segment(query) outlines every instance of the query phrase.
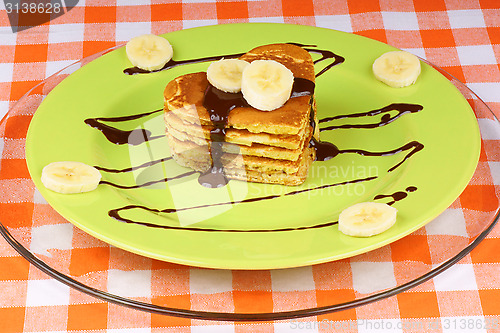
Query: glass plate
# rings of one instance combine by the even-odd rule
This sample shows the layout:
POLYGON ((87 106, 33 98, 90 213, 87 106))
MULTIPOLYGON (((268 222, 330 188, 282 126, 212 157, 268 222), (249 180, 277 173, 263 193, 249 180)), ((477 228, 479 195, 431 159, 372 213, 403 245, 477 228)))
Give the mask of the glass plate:
MULTIPOLYGON (((12 213, 1 219, 0 231, 9 244, 31 263, 57 280, 85 293, 110 302, 149 312, 195 319, 246 321, 287 319, 326 314, 355 307, 392 296, 423 283, 453 265, 470 252, 492 230, 498 219, 499 209, 486 157, 482 156, 479 163, 480 172, 475 173, 462 195, 436 219, 402 239, 367 253, 336 261, 298 268, 271 270, 221 270, 203 269, 168 263, 144 257, 110 246, 75 228, 50 207, 21 168, 0 174, 1 201, 13 206, 12 213), (147 272, 134 278, 135 283, 150 291, 147 295, 134 295, 110 283, 117 272, 128 273, 147 272), (374 284, 372 279, 352 279, 360 274, 355 270, 365 263, 370 263, 370 277, 393 275, 394 280, 384 284, 374 284), (281 285, 281 290, 275 293, 272 309, 262 309, 259 304, 269 303, 269 291, 287 276, 292 283, 289 287, 281 285), (316 295, 313 304, 308 305, 301 301, 292 301, 304 296, 304 287, 316 295), (232 284, 231 297, 219 289, 222 280, 226 280, 229 273, 232 284), (189 286, 195 278, 198 284, 207 286, 206 290, 190 291, 189 286), (235 295, 252 300, 251 304, 235 304, 235 295), (314 286, 294 287, 303 281, 314 281, 314 286), (470 200, 471 191, 478 197, 484 200, 470 200), (182 295, 191 298, 189 302, 182 301, 182 295), (25 204, 32 200, 33 205, 25 204)), ((2 166, 7 166, 7 162, 25 159, 23 155, 27 124, 45 97, 58 83, 84 65, 105 52, 74 64, 48 78, 24 95, 12 108, 0 124, 0 134, 3 140, 2 166)), ((500 124, 486 104, 462 83, 434 65, 427 63, 445 76, 465 97, 481 124, 482 143, 487 155, 492 132, 500 133, 500 124)))
POLYGON ((184 64, 161 72, 133 75, 122 73, 130 65, 123 47, 107 53, 74 73, 58 85, 41 104, 31 121, 26 140, 27 166, 40 193, 59 213, 82 230, 115 246, 152 258, 193 266, 230 269, 271 269, 297 267, 337 260, 366 252, 395 241, 423 226, 449 206, 463 190, 475 170, 480 150, 479 129, 471 108, 456 88, 436 70, 424 63, 417 83, 403 89, 394 89, 374 79, 370 65, 380 54, 394 49, 388 45, 356 35, 320 28, 279 24, 235 24, 204 27, 173 32, 166 35, 175 48, 175 60, 184 64), (317 74, 315 94, 322 140, 338 145, 339 154, 329 161, 314 161, 305 183, 296 187, 231 181, 223 188, 207 189, 198 183, 197 174, 170 159, 162 112, 164 86, 176 76, 207 69, 208 62, 185 63, 186 59, 234 55, 270 42, 290 42, 303 43, 317 61, 315 68, 317 74), (386 232, 369 238, 348 237, 338 231, 336 221, 340 212, 347 207, 358 202, 374 200, 393 203, 398 210, 398 222, 386 232), (63 160, 76 160, 101 167, 104 183, 94 191, 73 196, 64 195, 45 189, 40 180, 41 169, 49 163, 63 160), (108 128, 118 129, 127 135, 124 140, 108 128), (220 35, 231 36, 225 43, 217 43, 220 35), (192 41, 197 41, 197 48, 192 48, 192 41), (127 171, 110 173, 109 169, 127 171), (261 36, 249 39, 238 36, 261 36))

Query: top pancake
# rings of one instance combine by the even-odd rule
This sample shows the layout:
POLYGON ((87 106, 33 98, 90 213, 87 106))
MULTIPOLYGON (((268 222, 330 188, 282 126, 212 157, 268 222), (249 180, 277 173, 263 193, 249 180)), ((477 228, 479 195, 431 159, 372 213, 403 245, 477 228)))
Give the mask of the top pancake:
MULTIPOLYGON (((261 111, 251 107, 239 107, 231 110, 228 117, 227 126, 236 129, 244 129, 253 133, 288 134, 298 134, 303 128, 309 124, 309 117, 311 110, 311 96, 302 96, 289 99, 283 106, 272 111, 261 111)), ((176 78, 168 83, 164 91, 165 111, 174 113, 180 118, 192 123, 211 126, 210 115, 203 105, 204 93, 209 84, 205 72, 197 72, 184 75, 176 78)), ((246 61, 261 60, 276 60, 291 70, 295 78, 303 78, 314 82, 315 78, 313 61, 309 53, 299 46, 288 44, 270 44, 255 48, 239 58, 246 61)))

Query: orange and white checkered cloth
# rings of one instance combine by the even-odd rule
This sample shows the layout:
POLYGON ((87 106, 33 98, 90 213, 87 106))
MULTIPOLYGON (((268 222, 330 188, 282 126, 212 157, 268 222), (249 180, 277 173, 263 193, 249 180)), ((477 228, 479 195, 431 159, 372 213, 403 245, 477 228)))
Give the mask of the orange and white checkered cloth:
MULTIPOLYGON (((310 25, 345 31, 369 37, 412 52, 438 65, 465 83, 483 99, 499 118, 500 111, 500 3, 496 0, 335 0, 184 0, 178 1, 82 0, 67 13, 39 26, 13 33, 7 13, 7 0, 0 4, 0 116, 4 116, 23 95, 38 83, 69 64, 124 42, 134 36, 145 33, 159 34, 192 27, 235 22, 277 22, 310 25)), ((107 245, 75 228, 51 209, 36 190, 29 177, 24 158, 24 140, 33 110, 27 108, 23 112, 7 117, 0 126, 3 137, 0 143, 0 221, 14 237, 31 246, 30 250, 50 265, 68 268, 64 274, 78 277, 80 282, 90 284, 115 294, 149 303, 194 310, 232 312, 272 312, 317 307, 350 300, 406 279, 401 273, 409 262, 421 262, 424 272, 447 256, 446 248, 434 253, 432 243, 444 240, 438 226, 431 224, 401 240, 375 251, 349 259, 323 264, 286 270, 252 271, 209 270, 161 262, 134 255, 107 245), (383 284, 374 283, 373 290, 359 290, 367 285, 363 279, 375 264, 388 270, 371 272, 370 278, 383 284), (43 240, 58 235, 58 249, 45 249, 43 240), (8 192, 16 187, 15 196, 8 192)), ((458 263, 434 278, 407 291, 373 303, 333 313, 294 320, 255 322, 211 321, 173 317, 130 309, 89 296, 53 279, 26 261, 4 239, 0 237, 0 332, 112 332, 119 333, 168 332, 372 332, 500 332, 500 226, 497 225, 481 243, 458 263)), ((500 194, 500 133, 489 128, 489 119, 480 119, 483 142, 476 183, 470 184, 455 203, 439 218, 446 227, 446 220, 466 219, 479 220, 497 207, 500 194)), ((457 228, 455 237, 446 240, 460 248, 474 231, 457 228)))

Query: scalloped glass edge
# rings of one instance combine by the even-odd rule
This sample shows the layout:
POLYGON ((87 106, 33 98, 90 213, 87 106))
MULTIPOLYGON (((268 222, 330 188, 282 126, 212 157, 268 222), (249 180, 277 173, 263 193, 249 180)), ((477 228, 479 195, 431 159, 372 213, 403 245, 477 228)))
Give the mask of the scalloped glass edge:
MULTIPOLYGON (((500 210, 497 206, 493 219, 487 227, 473 239, 468 245, 455 255, 421 276, 398 286, 357 299, 343 303, 297 310, 267 313, 238 313, 216 312, 171 308, 137 301, 96 289, 88 286, 60 272, 47 264, 32 253, 17 240, 12 235, 0 221, 0 233, 7 242, 11 246, 24 258, 38 269, 58 281, 78 291, 104 301, 134 309, 151 313, 185 318, 218 321, 268 321, 294 319, 322 315, 354 308, 393 296, 422 284, 443 272, 458 262, 468 254, 488 235, 498 222, 500 215, 500 210)), ((14 104, 0 122, 4 122, 11 110, 15 109, 18 104, 32 92, 52 78, 62 74, 70 74, 89 62, 124 45, 118 45, 78 61, 58 71, 33 87, 14 104)), ((455 85, 464 89, 480 102, 492 116, 495 121, 499 123, 498 119, 485 102, 475 93, 463 83, 455 77, 441 68, 424 59, 419 59, 438 71, 455 85)))

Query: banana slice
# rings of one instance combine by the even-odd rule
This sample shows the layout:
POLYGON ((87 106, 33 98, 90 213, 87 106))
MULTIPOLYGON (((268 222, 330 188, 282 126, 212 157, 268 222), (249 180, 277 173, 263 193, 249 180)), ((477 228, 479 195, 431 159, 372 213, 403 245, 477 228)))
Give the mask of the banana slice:
POLYGON ((207 72, 207 78, 210 83, 216 88, 225 92, 234 93, 240 92, 241 90, 242 73, 245 67, 249 65, 247 61, 236 59, 224 59, 214 62, 208 67, 207 72))
POLYGON ((144 70, 152 71, 160 69, 169 61, 170 61, 173 55, 173 49, 170 43, 164 38, 151 34, 144 34, 130 39, 126 45, 126 52, 127 56, 133 65, 144 70))
POLYGON ((244 98, 254 108, 264 111, 271 111, 280 107, 290 98, 293 83, 294 79, 293 74, 289 69, 277 61, 271 60, 255 60, 243 70, 241 86, 241 90, 244 98))
POLYGON ((45 187, 56 192, 65 194, 87 192, 96 189, 101 179, 101 174, 97 169, 82 162, 70 161, 61 161, 51 163, 44 167, 42 170, 41 180, 45 187))
POLYGON ((377 79, 392 87, 398 88, 408 86, 414 83, 420 74, 421 70, 420 60, 414 55, 405 51, 392 51, 381 55, 381 56, 374 61, 372 68, 374 74, 377 79))
POLYGON ((396 221, 397 209, 384 203, 370 202, 362 202, 349 207, 342 211, 339 216, 338 227, 339 231, 347 235, 361 237, 369 237, 383 232, 390 228, 396 221))

